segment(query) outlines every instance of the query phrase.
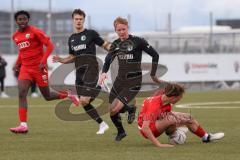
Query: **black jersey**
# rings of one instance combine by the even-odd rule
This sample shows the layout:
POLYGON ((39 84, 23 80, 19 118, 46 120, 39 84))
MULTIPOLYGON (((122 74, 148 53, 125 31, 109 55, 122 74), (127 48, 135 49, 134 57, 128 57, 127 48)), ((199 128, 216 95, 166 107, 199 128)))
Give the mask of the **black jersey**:
POLYGON ((96 31, 92 30, 85 29, 84 31, 79 33, 75 33, 70 36, 68 40, 69 52, 69 54, 76 56, 75 63, 75 67, 76 65, 77 72, 82 73, 86 72, 85 70, 81 69, 82 67, 87 68, 85 67, 89 67, 93 68, 98 69, 98 65, 96 57, 96 45, 101 46, 104 44, 104 41, 99 35, 96 31))
POLYGON ((102 46, 104 43, 104 41, 99 35, 96 31, 92 30, 85 29, 84 31, 79 33, 75 33, 70 36, 68 40, 69 50, 69 54, 74 54, 72 55, 78 56, 83 54, 87 54, 96 55, 96 46, 94 45, 102 46))
POLYGON ((151 75, 153 76, 155 75, 158 63, 159 56, 157 52, 147 43, 145 39, 135 36, 129 35, 129 39, 122 41, 119 39, 115 40, 112 44, 109 52, 105 59, 105 61, 102 72, 107 72, 109 68, 111 63, 114 59, 117 56, 119 63, 118 77, 126 78, 126 76, 132 76, 141 74, 141 69, 142 51, 144 51, 152 57, 152 66, 151 75))

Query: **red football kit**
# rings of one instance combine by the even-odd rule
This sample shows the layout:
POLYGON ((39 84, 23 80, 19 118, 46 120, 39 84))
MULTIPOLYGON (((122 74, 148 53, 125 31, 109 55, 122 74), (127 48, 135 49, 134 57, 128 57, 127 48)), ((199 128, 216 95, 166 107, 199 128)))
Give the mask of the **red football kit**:
POLYGON ((18 46, 19 52, 18 58, 16 64, 21 65, 21 67, 18 79, 21 80, 29 80, 34 81, 41 87, 48 86, 48 73, 47 68, 42 72, 40 71, 39 64, 41 63, 45 64, 47 63, 47 59, 50 53, 52 52, 53 48, 52 41, 51 43, 50 39, 44 32, 37 28, 33 26, 28 26, 22 33, 18 30, 14 33, 12 37, 14 41, 17 45, 18 46), (46 46, 46 50, 44 50, 44 46, 46 46))
MULTIPOLYGON (((138 128, 139 128, 142 135, 146 138, 148 138, 147 137, 142 130, 143 121, 150 121, 149 127, 155 137, 161 136, 160 135, 161 133, 157 130, 155 122, 158 120, 162 121, 161 120, 166 118, 170 121, 174 123, 175 123, 176 127, 183 126, 192 121, 192 118, 190 114, 181 112, 173 112, 172 109, 172 105, 170 104, 163 105, 162 98, 162 94, 160 95, 147 98, 144 102, 140 113, 138 119, 138 128)), ((201 127, 194 133, 200 137, 204 135, 206 133, 205 132, 201 127)))
POLYGON ((157 129, 155 125, 155 122, 161 118, 161 114, 166 112, 170 112, 172 110, 172 106, 170 104, 164 105, 162 104, 161 95, 160 96, 156 96, 147 98, 144 102, 142 106, 141 111, 138 118, 138 126, 142 135, 146 138, 147 138, 141 129, 142 127, 143 121, 150 121, 149 127, 155 137, 158 137, 160 134, 157 129))

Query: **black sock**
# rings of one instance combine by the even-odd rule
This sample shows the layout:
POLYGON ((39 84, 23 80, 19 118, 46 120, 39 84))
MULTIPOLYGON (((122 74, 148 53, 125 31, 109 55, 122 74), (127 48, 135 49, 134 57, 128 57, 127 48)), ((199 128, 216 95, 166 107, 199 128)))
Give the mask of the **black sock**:
POLYGON ((121 118, 119 113, 116 114, 112 116, 110 116, 111 119, 116 128, 117 128, 118 132, 118 133, 122 133, 125 132, 125 131, 122 125, 121 118))
POLYGON ((120 111, 118 112, 120 113, 124 113, 128 111, 129 110, 129 106, 128 105, 124 105, 120 111))
POLYGON ((103 121, 99 115, 94 107, 89 103, 88 105, 84 106, 83 107, 85 111, 86 111, 88 115, 98 123, 99 123, 99 124, 103 122, 103 121))
POLYGON ((127 112, 132 113, 135 111, 136 107, 135 105, 124 104, 123 108, 119 111, 119 113, 123 113, 127 112))
POLYGON ((129 113, 129 114, 137 112, 136 111, 136 106, 134 105, 128 105, 130 106, 128 111, 129 113))

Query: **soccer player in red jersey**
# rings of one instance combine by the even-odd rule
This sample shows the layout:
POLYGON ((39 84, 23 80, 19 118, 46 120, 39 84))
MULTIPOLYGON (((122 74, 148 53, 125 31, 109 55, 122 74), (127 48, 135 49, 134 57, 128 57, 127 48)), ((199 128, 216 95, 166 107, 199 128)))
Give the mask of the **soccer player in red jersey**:
POLYGON ((138 119, 138 127, 142 136, 150 140, 155 146, 160 147, 170 147, 173 145, 166 144, 162 144, 158 141, 156 137, 159 137, 165 130, 168 135, 174 134, 177 128, 181 126, 185 126, 194 134, 201 138, 203 142, 209 142, 214 140, 218 140, 224 137, 224 133, 220 133, 210 134, 205 131, 201 126, 190 114, 179 112, 172 112, 172 104, 174 104, 181 100, 183 96, 184 90, 183 86, 176 84, 171 84, 169 83, 162 92, 160 91, 153 96, 146 99, 143 104, 138 119))
POLYGON ((16 63, 14 67, 15 72, 19 72, 18 80, 19 100, 19 113, 20 125, 15 128, 10 128, 10 131, 17 133, 28 133, 27 118, 27 94, 32 82, 36 82, 44 98, 48 101, 58 99, 62 99, 68 97, 77 104, 77 97, 66 92, 58 92, 60 93, 50 91, 48 81, 47 59, 49 55, 50 55, 54 48, 53 44, 48 36, 42 31, 34 26, 28 25, 30 17, 30 14, 26 11, 21 10, 15 13, 14 17, 17 25, 18 25, 18 30, 14 33, 12 37, 14 41, 18 47, 19 51, 18 57, 16 63), (45 45, 46 49, 43 49, 45 45))

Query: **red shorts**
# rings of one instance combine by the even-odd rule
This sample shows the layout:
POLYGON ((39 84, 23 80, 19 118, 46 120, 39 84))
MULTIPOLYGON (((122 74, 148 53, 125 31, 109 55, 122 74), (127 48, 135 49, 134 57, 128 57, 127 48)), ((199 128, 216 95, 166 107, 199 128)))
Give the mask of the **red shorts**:
POLYGON ((49 85, 48 82, 48 71, 46 68, 43 73, 40 70, 38 66, 21 66, 20 72, 18 78, 18 80, 29 80, 33 82, 37 82, 35 83, 40 87, 45 87, 49 85))
MULTIPOLYGON (((161 134, 161 132, 160 134, 155 125, 155 123, 151 123, 150 122, 149 127, 155 137, 159 137, 161 134)), ((144 132, 143 132, 141 127, 139 125, 138 127, 141 134, 144 138, 148 139, 144 132)))

